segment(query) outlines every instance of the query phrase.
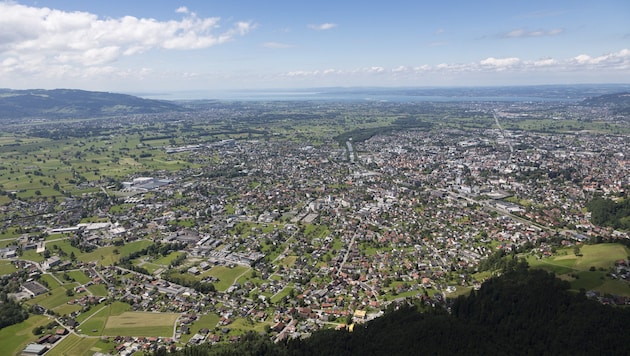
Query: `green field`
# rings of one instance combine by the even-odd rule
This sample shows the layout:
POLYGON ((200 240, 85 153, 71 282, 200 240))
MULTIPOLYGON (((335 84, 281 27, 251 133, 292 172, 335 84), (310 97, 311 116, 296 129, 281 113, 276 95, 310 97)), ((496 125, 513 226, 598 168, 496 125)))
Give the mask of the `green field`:
POLYGON ((111 336, 158 336, 169 337, 173 336, 173 327, 180 314, 166 313, 134 312, 127 312, 116 316, 110 316, 107 321, 103 334, 111 336))
POLYGON ((217 314, 211 313, 204 315, 200 316, 198 320, 193 323, 190 327, 190 334, 185 334, 181 335, 181 339, 180 341, 184 343, 187 342, 197 333, 203 328, 208 328, 209 330, 213 330, 221 318, 217 314))
POLYGON ((81 315, 76 319, 81 323, 79 329, 81 334, 91 336, 101 336, 110 317, 114 316, 118 316, 129 311, 130 307, 127 303, 116 302, 105 306, 96 306, 86 313, 81 315))
POLYGON ((94 295, 97 296, 101 296, 105 297, 108 296, 107 288, 105 285, 101 284, 96 284, 98 285, 92 285, 86 288, 94 295))
POLYGON ((122 256, 129 255, 130 253, 140 251, 153 243, 148 240, 140 240, 131 242, 119 247, 111 246, 102 247, 88 253, 76 255, 80 261, 87 262, 95 261, 100 265, 113 265, 114 263, 119 261, 122 256), (114 252, 118 250, 118 254, 114 252))
POLYGON ((12 355, 17 354, 29 343, 36 340, 40 337, 35 335, 31 331, 38 326, 44 326, 51 321, 47 317, 39 315, 30 315, 28 319, 21 323, 13 325, 0 329, 0 355, 12 355))
POLYGON ((233 323, 228 325, 228 328, 230 328, 230 334, 242 334, 248 331, 252 331, 260 333, 265 331, 265 326, 272 324, 269 322, 257 322, 251 323, 248 319, 242 318, 236 318, 233 323))
POLYGON ((605 244, 585 245, 580 247, 581 256, 576 256, 572 247, 558 250, 556 255, 546 258, 538 259, 534 256, 528 256, 527 260, 532 268, 541 268, 554 273, 559 277, 570 282, 572 290, 578 290, 582 289, 599 291, 603 293, 607 293, 630 296, 630 286, 626 282, 609 278, 606 275, 610 268, 614 266, 615 261, 622 259, 626 259, 630 254, 630 249, 620 244, 615 244, 603 243, 605 244))
MULTIPOLYGON (((81 337, 71 334, 64 339, 64 340, 60 342, 46 354, 51 356, 90 355, 96 352, 110 351, 110 349, 95 347, 95 345, 101 341, 97 338, 89 338, 81 337)), ((111 349, 113 349, 114 344, 111 344, 111 349)))
POLYGON ((49 289, 54 289, 60 286, 61 285, 52 275, 48 274, 45 274, 40 277, 41 281, 45 281, 47 284, 49 289))
POLYGON ((234 284, 240 275, 250 270, 251 268, 243 266, 238 265, 232 268, 221 266, 216 266, 211 269, 203 275, 210 275, 215 277, 219 279, 219 281, 215 283, 215 286, 218 291, 224 291, 234 284))
POLYGON ((10 261, 6 260, 0 260, 0 275, 7 275, 17 271, 14 264, 10 261))
POLYGON ((64 304, 54 308, 55 312, 61 315, 68 315, 72 313, 73 312, 82 310, 82 306, 78 304, 64 304))
POLYGON ((151 262, 154 264, 166 267, 168 267, 171 263, 173 261, 183 254, 185 253, 181 251, 175 251, 173 252, 172 252, 166 256, 157 259, 151 262))
POLYGON ((67 286, 63 286, 52 289, 49 293, 45 293, 31 299, 26 302, 30 305, 34 304, 38 304, 48 309, 51 309, 55 311, 62 310, 66 309, 67 302, 80 296, 85 295, 85 292, 80 294, 76 294, 73 296, 67 296, 66 291, 73 288, 72 284, 67 286))
POLYGON ((90 281, 92 279, 85 275, 86 274, 79 270, 74 270, 72 271, 68 271, 67 274, 73 279, 77 282, 81 284, 84 284, 90 281))
POLYGON ((272 297, 270 300, 271 303, 278 303, 283 297, 288 296, 289 296, 292 290, 294 290, 294 289, 291 285, 288 286, 284 288, 273 296, 272 297))

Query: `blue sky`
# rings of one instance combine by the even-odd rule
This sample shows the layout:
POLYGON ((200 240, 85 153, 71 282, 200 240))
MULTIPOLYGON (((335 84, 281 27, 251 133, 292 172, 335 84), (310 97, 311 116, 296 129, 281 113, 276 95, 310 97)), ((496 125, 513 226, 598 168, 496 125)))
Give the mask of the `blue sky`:
POLYGON ((630 83, 630 0, 520 1, 370 1, 259 1, 119 1, 39 0, 35 1, 0 1, 0 88, 71 88, 131 92, 168 92, 194 90, 275 89, 341 86, 452 86, 596 83, 630 83))

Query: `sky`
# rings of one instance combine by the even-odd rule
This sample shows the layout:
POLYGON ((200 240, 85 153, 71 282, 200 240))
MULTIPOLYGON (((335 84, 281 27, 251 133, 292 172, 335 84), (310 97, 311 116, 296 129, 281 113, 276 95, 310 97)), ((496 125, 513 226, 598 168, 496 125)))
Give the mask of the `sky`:
POLYGON ((197 1, 127 0, 90 1, 76 0, 0 1, 0 87, 17 89, 38 88, 68 88, 120 92, 148 92, 221 91, 255 89, 283 90, 297 88, 338 87, 431 87, 598 83, 630 83, 630 0, 525 0, 451 1, 391 0, 387 1, 301 0, 201 0, 197 1))

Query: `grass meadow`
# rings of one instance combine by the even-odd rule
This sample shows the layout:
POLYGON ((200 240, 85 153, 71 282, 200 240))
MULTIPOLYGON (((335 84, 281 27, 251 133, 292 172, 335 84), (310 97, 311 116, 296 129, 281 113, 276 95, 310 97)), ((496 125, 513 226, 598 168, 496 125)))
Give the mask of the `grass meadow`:
POLYGON ((251 268, 243 266, 238 265, 232 268, 224 266, 215 266, 208 271, 203 275, 210 275, 215 277, 219 279, 219 282, 214 283, 215 287, 218 291, 224 291, 234 284, 240 275, 250 270, 251 268))
POLYGON ((114 336, 156 336, 171 337, 173 334, 173 329, 179 314, 169 313, 132 312, 131 312, 124 312, 123 314, 109 317, 103 331, 103 335, 114 336))
POLYGON ((21 323, 13 325, 0 329, 0 355, 11 355, 18 354, 29 343, 36 340, 40 337, 33 334, 32 330, 36 327, 40 326, 44 326, 51 321, 47 317, 39 315, 30 315, 28 319, 21 323))
POLYGON ((575 256, 572 246, 569 248, 559 249, 556 255, 546 258, 538 259, 533 256, 529 256, 527 260, 531 267, 544 269, 554 273, 559 277, 570 282, 572 290, 578 290, 582 289, 599 291, 603 293, 607 293, 630 296, 630 287, 628 283, 623 281, 612 279, 606 275, 610 268, 614 266, 615 261, 627 258, 630 254, 630 249, 620 244, 605 244, 585 245, 580 247, 581 256, 575 256))
MULTIPOLYGON (((49 351, 46 355, 51 356, 90 355, 96 352, 102 352, 107 350, 95 347, 99 340, 98 338, 88 338, 82 337, 71 334, 49 351)), ((113 349, 114 344, 111 344, 113 349)))

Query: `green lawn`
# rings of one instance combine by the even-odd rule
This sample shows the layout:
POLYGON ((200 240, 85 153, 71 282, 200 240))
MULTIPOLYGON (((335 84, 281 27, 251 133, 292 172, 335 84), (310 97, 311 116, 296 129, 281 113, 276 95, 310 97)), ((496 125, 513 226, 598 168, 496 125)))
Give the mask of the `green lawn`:
POLYGON ((72 246, 69 240, 65 240, 61 241, 46 242, 46 249, 50 250, 54 255, 57 248, 65 252, 66 256, 61 258, 65 260, 70 260, 70 255, 73 254, 77 257, 83 253, 77 248, 72 246))
POLYGON ((10 261, 6 260, 0 260, 0 275, 7 275, 17 271, 14 264, 10 261))
POLYGON ((289 295, 294 288, 291 286, 287 286, 284 288, 270 299, 270 302, 275 304, 275 303, 279 302, 282 298, 289 295))
POLYGON ((216 266, 212 268, 207 272, 203 275, 210 275, 215 277, 219 279, 219 281, 215 283, 215 286, 218 291, 225 291, 237 280, 238 276, 251 269, 251 268, 239 265, 231 268, 224 266, 216 266))
POLYGON ((113 246, 108 246, 99 248, 89 253, 77 255, 77 258, 81 261, 86 262, 95 261, 100 265, 113 265, 114 263, 119 261, 122 256, 128 255, 131 253, 139 251, 147 247, 153 243, 148 240, 140 240, 138 241, 134 241, 119 247, 113 246), (118 250, 118 254, 114 252, 118 250))
POLYGON ((60 315, 69 315, 73 312, 82 310, 82 306, 77 304, 64 304, 54 308, 54 311, 60 315))
POLYGON ((67 274, 77 282, 81 284, 84 284, 92 280, 80 270, 74 270, 72 271, 68 271, 67 274))
POLYGON ((59 282, 50 275, 49 274, 45 274, 40 277, 41 280, 46 282, 48 286, 49 289, 54 289, 60 286, 59 282))
POLYGON ((186 252, 179 251, 176 251, 172 252, 166 256, 157 259, 151 262, 154 264, 164 266, 166 267, 170 265, 172 261, 173 261, 180 256, 186 252))
POLYGON ((37 253, 36 250, 25 250, 27 251, 23 251, 21 258, 21 259, 26 260, 37 262, 42 262, 45 260, 42 254, 37 253))
POLYGON ((183 334, 180 341, 183 343, 187 343, 194 334, 198 333, 201 328, 207 328, 213 331, 220 319, 220 318, 217 314, 211 313, 204 315, 200 316, 198 320, 193 323, 190 328, 190 334, 183 334))
POLYGON ((297 256, 287 256, 278 263, 282 265, 283 265, 286 267, 292 267, 295 263, 297 259, 297 256))
POLYGON ((271 322, 257 322, 251 323, 245 318, 237 318, 232 323, 227 326, 230 330, 230 334, 242 334, 248 331, 261 332, 265 332, 265 325, 271 325, 271 322))
POLYGON ((39 336, 33 335, 32 330, 38 326, 44 326, 50 322, 50 321, 47 317, 39 315, 31 315, 29 318, 21 323, 13 325, 0 329, 0 355, 18 355, 28 343, 37 340, 39 336))
POLYGON ((105 297, 108 296, 107 288, 105 285, 101 284, 95 284, 97 285, 92 285, 86 288, 94 295, 97 296, 101 296, 105 297))
POLYGON ((55 310, 55 308, 65 305, 68 301, 77 298, 78 295, 72 296, 67 296, 65 287, 61 286, 53 289, 48 293, 43 294, 33 298, 27 301, 27 304, 31 305, 33 304, 37 304, 41 305, 46 308, 55 310))

